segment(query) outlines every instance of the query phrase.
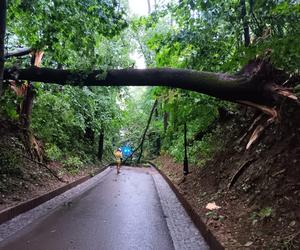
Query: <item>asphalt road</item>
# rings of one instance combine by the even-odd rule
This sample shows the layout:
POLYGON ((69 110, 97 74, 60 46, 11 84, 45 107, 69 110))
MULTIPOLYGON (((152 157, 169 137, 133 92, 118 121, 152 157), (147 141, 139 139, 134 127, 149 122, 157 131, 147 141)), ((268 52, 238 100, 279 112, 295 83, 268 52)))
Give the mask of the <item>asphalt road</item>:
POLYGON ((173 243, 171 238, 152 176, 145 169, 127 168, 123 168, 120 175, 116 175, 115 171, 110 172, 100 183, 70 203, 64 205, 51 214, 31 224, 0 244, 0 249, 5 250, 69 250, 73 249, 88 250, 94 250, 105 249, 109 250, 160 249, 165 250, 174 249, 173 243))

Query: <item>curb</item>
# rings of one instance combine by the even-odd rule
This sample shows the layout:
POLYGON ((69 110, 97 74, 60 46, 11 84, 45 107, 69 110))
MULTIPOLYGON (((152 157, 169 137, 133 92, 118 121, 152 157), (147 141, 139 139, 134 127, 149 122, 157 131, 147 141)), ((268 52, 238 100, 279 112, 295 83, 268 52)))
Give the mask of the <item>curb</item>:
POLYGON ((195 225, 201 233, 203 237, 211 249, 216 250, 224 250, 224 248, 221 244, 207 227, 200 217, 188 202, 184 196, 179 192, 175 186, 171 181, 154 163, 150 162, 147 162, 156 169, 162 176, 171 188, 184 208, 187 213, 190 217, 195 225))
POLYGON ((1 224, 21 214, 30 210, 51 199, 57 196, 78 185, 86 181, 96 175, 107 169, 111 164, 109 164, 98 170, 96 171, 90 175, 81 178, 75 181, 58 188, 50 192, 45 194, 29 200, 21 203, 13 207, 8 208, 0 212, 0 224, 1 224))

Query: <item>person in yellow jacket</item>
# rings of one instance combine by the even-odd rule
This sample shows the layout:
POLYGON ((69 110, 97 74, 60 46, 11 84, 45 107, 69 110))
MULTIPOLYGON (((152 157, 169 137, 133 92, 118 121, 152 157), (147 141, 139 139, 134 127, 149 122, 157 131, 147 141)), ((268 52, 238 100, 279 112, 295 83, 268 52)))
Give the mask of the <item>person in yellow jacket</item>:
POLYGON ((114 152, 115 158, 116 156, 117 170, 117 174, 121 173, 120 172, 121 165, 123 154, 122 156, 122 152, 120 148, 119 148, 114 152))

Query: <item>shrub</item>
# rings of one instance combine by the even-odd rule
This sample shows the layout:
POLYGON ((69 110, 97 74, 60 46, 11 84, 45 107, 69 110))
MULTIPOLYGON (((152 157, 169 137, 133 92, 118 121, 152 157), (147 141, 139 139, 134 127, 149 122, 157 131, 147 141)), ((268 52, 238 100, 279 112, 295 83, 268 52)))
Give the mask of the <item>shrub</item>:
POLYGON ((57 145, 47 143, 45 146, 45 151, 47 156, 50 160, 55 161, 61 160, 62 156, 62 152, 59 147, 55 146, 57 145))
POLYGON ((63 165, 65 169, 67 169, 68 172, 72 174, 75 174, 79 172, 81 167, 83 166, 83 163, 79 157, 75 156, 70 156, 65 160, 63 161, 63 165))
POLYGON ((1 148, 0 153, 0 174, 4 174, 12 176, 22 176, 22 170, 20 166, 20 159, 15 155, 13 150, 5 149, 1 148))

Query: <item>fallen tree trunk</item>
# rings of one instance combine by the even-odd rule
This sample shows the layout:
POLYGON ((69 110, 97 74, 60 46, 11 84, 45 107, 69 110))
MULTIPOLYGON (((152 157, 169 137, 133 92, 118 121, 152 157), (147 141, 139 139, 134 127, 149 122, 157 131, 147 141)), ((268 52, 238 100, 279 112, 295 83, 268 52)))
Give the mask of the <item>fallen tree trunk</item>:
POLYGON ((220 73, 202 72, 192 70, 164 68, 142 69, 129 69, 109 70, 106 72, 101 70, 89 71, 64 70, 45 68, 32 67, 25 69, 21 69, 13 68, 5 70, 4 79, 9 80, 14 79, 48 83, 57 83, 63 85, 100 86, 169 86, 199 92, 225 100, 240 103, 240 102, 271 106, 278 102, 283 97, 282 93, 283 87, 274 83, 282 78, 283 72, 278 70, 274 69, 270 63, 258 59, 248 64, 239 74, 232 75, 220 73))

